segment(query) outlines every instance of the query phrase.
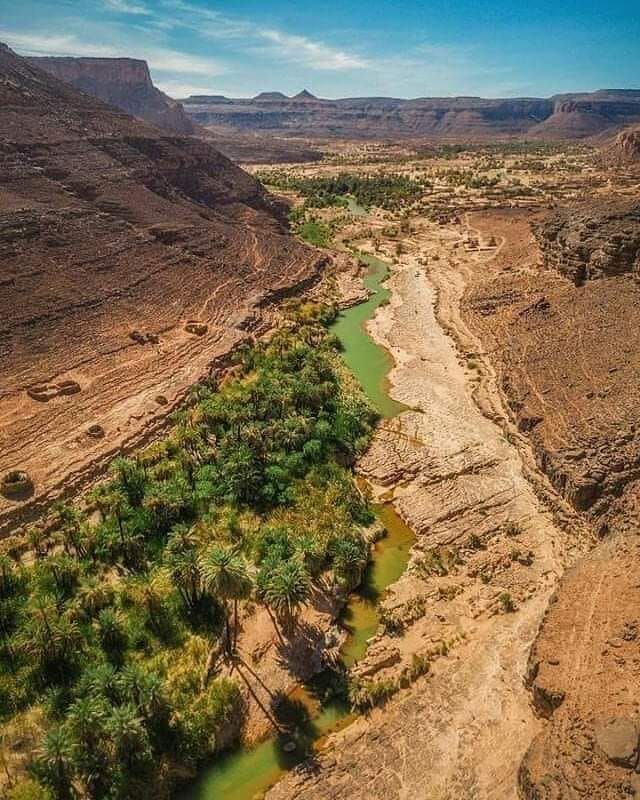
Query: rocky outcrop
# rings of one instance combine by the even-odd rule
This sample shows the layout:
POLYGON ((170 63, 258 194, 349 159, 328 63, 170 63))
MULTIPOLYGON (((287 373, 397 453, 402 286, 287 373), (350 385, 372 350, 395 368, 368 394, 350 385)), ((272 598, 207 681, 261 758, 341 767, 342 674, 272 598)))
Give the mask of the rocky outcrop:
POLYGON ((325 257, 297 242, 285 228, 284 207, 267 194, 258 182, 201 139, 165 135, 118 110, 76 90, 2 47, 0 53, 0 352, 0 475, 28 474, 34 492, 26 498, 0 492, 0 534, 39 511, 64 488, 71 491, 98 473, 114 452, 134 446, 154 433, 193 383, 210 375, 211 366, 240 342, 269 327, 269 305, 277 297, 312 283, 325 257))
POLYGON ((640 126, 626 129, 619 133, 612 144, 606 152, 607 160, 622 164, 627 164, 640 163, 640 126))
POLYGON ((629 537, 619 536, 604 543, 566 574, 551 602, 530 656, 528 681, 536 710, 546 721, 523 761, 519 775, 521 797, 531 800, 559 800, 563 798, 611 800, 627 796, 636 797, 640 791, 640 725, 634 689, 640 676, 637 657, 639 622, 637 611, 639 596, 636 565, 639 549, 636 535, 629 537))
POLYGON ((627 201, 616 203, 597 203, 562 209, 553 213, 544 221, 533 228, 546 266, 555 269, 578 285, 588 280, 627 273, 637 274, 640 270, 640 203, 627 201))
POLYGON ((640 508, 640 424, 637 375, 640 364, 640 283, 634 277, 634 255, 637 232, 637 206, 604 196, 599 202, 559 211, 535 227, 549 269, 536 269, 536 247, 523 223, 507 225, 500 212, 488 213, 471 222, 484 233, 502 231, 508 237, 496 259, 494 279, 487 284, 485 274, 470 302, 474 323, 488 337, 484 342, 502 378, 502 387, 517 421, 533 420, 536 424, 519 426, 527 432, 539 464, 558 491, 579 513, 568 519, 567 532, 581 530, 580 542, 593 550, 564 573, 553 594, 527 661, 526 682, 540 725, 518 771, 520 797, 530 800, 616 800, 640 795, 636 688, 640 674, 638 655, 640 585, 638 579, 640 508), (598 261, 598 271, 584 268, 593 264, 592 254, 604 248, 607 259, 598 261), (487 316, 483 312, 492 298, 499 298, 487 316), (584 285, 573 285, 577 269, 584 285))
POLYGON ((532 128, 531 133, 535 138, 562 139, 577 139, 595 136, 607 131, 615 130, 630 123, 638 121, 640 108, 640 90, 601 90, 591 93, 559 95, 553 98, 553 113, 540 124, 532 128))
POLYGON ((79 90, 102 100, 165 131, 173 133, 191 135, 194 131, 194 125, 185 113, 181 104, 171 99, 153 85, 147 63, 142 60, 127 58, 32 57, 30 62, 79 90))
POLYGON ((580 95, 560 95, 547 99, 535 98, 487 99, 472 97, 400 99, 394 98, 353 98, 333 100, 320 99, 305 90, 291 99, 277 92, 263 93, 252 100, 196 96, 183 100, 186 112, 199 124, 236 131, 254 131, 322 137, 332 136, 374 138, 387 136, 402 137, 428 137, 444 139, 486 139, 518 135, 543 139, 564 139, 585 138, 640 121, 640 91, 603 91, 580 95))

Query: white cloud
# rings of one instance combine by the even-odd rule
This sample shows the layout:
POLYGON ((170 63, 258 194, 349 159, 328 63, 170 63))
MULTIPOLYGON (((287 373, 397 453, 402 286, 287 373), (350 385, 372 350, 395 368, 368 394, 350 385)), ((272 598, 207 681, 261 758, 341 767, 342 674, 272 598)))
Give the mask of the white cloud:
POLYGON ((215 76, 226 73, 226 67, 218 60, 206 57, 202 57, 166 48, 143 45, 135 48, 127 47, 128 53, 133 53, 140 58, 144 58, 152 69, 188 75, 215 76))
POLYGON ((118 54, 114 48, 103 44, 96 44, 80 41, 73 35, 51 34, 37 34, 0 30, 0 39, 17 52, 28 55, 77 56, 93 56, 113 57, 118 54))
POLYGON ((197 75, 210 77, 226 73, 226 68, 218 60, 194 55, 160 46, 135 43, 121 39, 112 43, 95 43, 79 38, 73 34, 37 34, 0 30, 0 39, 18 52, 27 55, 36 55, 102 57, 125 57, 140 58, 147 61, 151 69, 187 75, 197 75))
POLYGON ((260 37, 269 42, 273 43, 278 54, 290 62, 299 63, 314 69, 335 71, 360 69, 364 69, 370 66, 369 62, 361 57, 344 52, 331 47, 321 42, 312 40, 304 36, 286 34, 280 31, 272 29, 259 32, 260 37))
POLYGON ((205 95, 220 94, 220 92, 213 91, 211 86, 201 86, 170 79, 165 80, 159 79, 154 81, 155 85, 169 96, 177 99, 186 98, 192 95, 205 95))
POLYGON ((104 0, 104 5, 107 10, 109 10, 125 14, 138 15, 148 15, 151 13, 147 7, 143 3, 137 2, 132 2, 129 0, 104 0))
POLYGON ((292 34, 273 28, 264 28, 249 20, 231 17, 216 10, 198 7, 182 0, 164 0, 163 6, 174 14, 171 20, 172 25, 180 25, 208 38, 220 41, 230 42, 241 41, 240 50, 262 51, 286 61, 317 70, 335 71, 365 69, 369 62, 363 58, 305 36, 292 34))

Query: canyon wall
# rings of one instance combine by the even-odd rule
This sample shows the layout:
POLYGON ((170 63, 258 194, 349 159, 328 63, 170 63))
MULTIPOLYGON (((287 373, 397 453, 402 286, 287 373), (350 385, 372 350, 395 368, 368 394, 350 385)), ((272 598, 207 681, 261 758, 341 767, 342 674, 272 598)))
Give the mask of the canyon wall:
POLYGON ((24 471, 30 480, 21 496, 0 491, 0 535, 42 512, 52 499, 86 484, 104 468, 111 456, 152 436, 196 381, 208 376, 233 347, 269 325, 269 305, 279 298, 315 282, 326 258, 299 243, 287 232, 284 209, 251 177, 201 139, 165 135, 118 110, 76 90, 1 46, 0 55, 0 294, 0 479, 24 471))
POLYGON ((567 139, 584 138, 640 121, 640 91, 619 90, 580 95, 560 95, 550 98, 487 99, 472 97, 400 99, 392 98, 356 98, 332 100, 319 99, 305 91, 290 99, 276 92, 263 93, 252 99, 231 99, 219 96, 196 96, 184 100, 185 111, 199 124, 241 131, 266 131, 292 135, 376 138, 385 137, 426 137, 446 140, 521 137, 541 139, 567 139))
POLYGON ((147 63, 142 60, 130 58, 82 58, 60 57, 34 57, 29 59, 31 63, 85 93, 98 98, 168 132, 190 135, 194 132, 194 125, 185 113, 181 104, 171 99, 153 85, 147 63))

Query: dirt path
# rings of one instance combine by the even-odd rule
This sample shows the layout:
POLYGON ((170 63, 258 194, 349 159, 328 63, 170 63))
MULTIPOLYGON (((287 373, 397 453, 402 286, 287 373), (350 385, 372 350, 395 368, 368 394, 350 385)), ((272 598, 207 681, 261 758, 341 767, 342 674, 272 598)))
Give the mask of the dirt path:
MULTIPOLYGON (((409 254, 393 270, 391 304, 380 309, 370 325, 373 336, 392 352, 396 365, 390 376, 391 395, 412 409, 381 428, 359 469, 382 492, 393 486, 395 506, 419 537, 408 570, 385 599, 385 607, 405 623, 400 637, 380 633, 370 642, 369 655, 358 671, 370 681, 396 677, 411 665, 413 656, 441 652, 430 672, 381 708, 334 736, 313 767, 292 772, 268 794, 268 800, 341 798, 430 799, 516 798, 517 769, 538 728, 523 681, 528 654, 551 593, 573 552, 573 537, 558 526, 549 507, 539 497, 553 498, 549 485, 536 473, 525 441, 509 428, 492 372, 482 353, 462 357, 456 343, 468 352, 475 347, 459 316, 458 304, 465 286, 464 254, 460 256, 460 230, 428 230, 414 240, 409 254), (427 253, 439 255, 437 270, 422 267, 417 259, 427 253), (411 610, 416 598, 424 598, 426 611, 417 620, 411 610)), ((558 505, 565 527, 571 520, 570 511, 558 505)))

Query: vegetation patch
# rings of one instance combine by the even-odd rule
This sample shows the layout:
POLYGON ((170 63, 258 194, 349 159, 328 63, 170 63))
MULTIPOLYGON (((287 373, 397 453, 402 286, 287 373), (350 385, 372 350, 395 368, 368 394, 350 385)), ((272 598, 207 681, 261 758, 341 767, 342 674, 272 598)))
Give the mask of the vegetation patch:
POLYGON ((309 600, 315 581, 328 574, 349 589, 360 577, 369 551, 362 531, 374 518, 352 479, 349 466, 368 442, 376 416, 344 376, 335 341, 326 328, 334 314, 324 306, 295 302, 286 307, 284 324, 269 341, 239 350, 234 375, 218 390, 213 386, 198 386, 187 408, 175 415, 173 432, 132 459, 115 459, 109 479, 91 493, 90 514, 68 503, 57 506, 57 529, 50 534, 35 528, 30 537, 33 559, 21 559, 15 546, 0 561, 0 733, 20 735, 21 720, 38 708, 46 734, 28 758, 28 779, 23 770, 11 775, 13 798, 147 798, 166 796, 176 774, 194 770, 239 735, 244 711, 242 694, 236 680, 214 677, 217 658, 237 662, 239 605, 250 599, 267 607, 280 638, 294 631, 298 610, 309 600))
POLYGON ((279 170, 262 173, 257 176, 260 180, 271 188, 296 192, 305 198, 304 204, 305 208, 324 208, 333 206, 346 207, 348 203, 347 196, 353 197, 358 204, 366 208, 373 206, 393 211, 413 202, 424 194, 429 185, 398 173, 384 173, 365 175, 346 173, 323 176, 299 176, 286 171, 279 170))

